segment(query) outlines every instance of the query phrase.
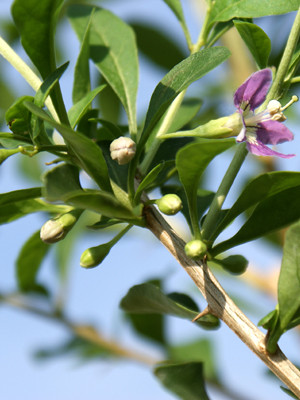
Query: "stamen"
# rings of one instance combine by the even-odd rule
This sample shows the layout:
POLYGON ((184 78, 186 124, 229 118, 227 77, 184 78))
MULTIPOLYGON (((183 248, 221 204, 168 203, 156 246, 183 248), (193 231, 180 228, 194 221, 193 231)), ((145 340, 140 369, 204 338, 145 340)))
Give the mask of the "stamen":
POLYGON ((294 95, 293 95, 291 99, 285 106, 281 108, 281 111, 283 111, 289 107, 294 103, 298 101, 299 100, 298 96, 294 95))

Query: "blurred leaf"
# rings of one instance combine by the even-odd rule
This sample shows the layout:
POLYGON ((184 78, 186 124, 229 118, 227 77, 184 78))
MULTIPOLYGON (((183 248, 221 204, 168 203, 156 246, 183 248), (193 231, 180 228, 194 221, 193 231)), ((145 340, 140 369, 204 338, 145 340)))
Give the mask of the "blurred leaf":
POLYGON ((300 305, 300 298, 299 294, 300 290, 300 221, 290 227, 287 232, 285 238, 285 242, 283 250, 283 256, 279 279, 278 286, 279 317, 281 330, 284 331, 296 312, 300 305))
POLYGON ((258 238, 268 233, 282 228, 296 221, 300 218, 300 208, 299 203, 300 187, 295 187, 280 192, 260 202, 256 207, 246 222, 236 234, 231 238, 218 244, 212 249, 211 254, 214 255, 218 254, 238 245, 258 238))
POLYGON ((179 150, 176 157, 176 164, 180 180, 184 188, 187 198, 191 220, 191 224, 193 227, 194 235, 196 232, 196 228, 194 227, 198 225, 199 218, 197 214, 198 209, 197 200, 197 192, 200 179, 207 166, 212 160, 216 156, 233 146, 235 144, 235 140, 227 139, 217 139, 215 140, 203 139, 188 145, 179 150))
MULTIPOLYGON (((218 236, 220 232, 239 215, 251 207, 276 194, 287 189, 295 187, 295 188, 300 187, 300 172, 277 171, 260 175, 249 182, 244 189, 237 200, 231 208, 222 222, 217 228, 213 236, 214 240, 218 236)), ((274 209, 274 210, 277 215, 278 211, 274 209)))
POLYGON ((164 331, 164 316, 157 314, 138 314, 128 313, 127 315, 136 332, 147 339, 164 346, 166 342, 164 331))
POLYGON ((164 386, 169 390, 174 393, 180 398, 184 400, 210 400, 206 392, 203 374, 203 364, 200 362, 190 362, 188 363, 183 363, 162 365, 155 368, 154 373, 164 386))
POLYGON ((150 186, 157 177, 164 167, 164 163, 160 163, 149 172, 140 183, 136 191, 135 196, 135 200, 139 201, 140 197, 145 189, 150 186))
POLYGON ((63 200, 67 203, 69 203, 79 208, 86 209, 102 214, 108 217, 114 218, 118 218, 130 221, 132 221, 132 223, 141 224, 142 220, 129 209, 119 202, 115 197, 108 193, 95 190, 87 190, 83 191, 77 191, 71 192, 64 196, 63 200))
POLYGON ((280 387, 282 390, 284 392, 290 397, 294 399, 298 399, 299 400, 299 397, 295 396, 292 392, 292 391, 288 389, 281 386, 280 387))
POLYGON ((74 104, 68 112, 69 120, 70 120, 70 124, 73 129, 78 123, 81 118, 87 110, 96 96, 105 88, 105 85, 101 85, 91 91, 90 91, 75 104, 74 104))
POLYGON ((68 164, 60 164, 47 172, 43 177, 44 188, 43 189, 43 195, 46 199, 50 201, 54 201, 61 200, 68 192, 72 192, 76 190, 80 190, 81 188, 79 177, 79 172, 78 167, 68 164))
POLYGON ((90 76, 89 59, 90 54, 89 49, 89 45, 91 20, 93 16, 92 12, 88 23, 85 31, 83 36, 80 51, 76 63, 74 70, 74 80, 73 85, 72 96, 73 104, 77 103, 85 96, 90 92, 91 88, 90 76))
POLYGON ((182 7, 181 2, 180 0, 163 0, 170 8, 173 12, 180 23, 181 26, 185 35, 188 45, 191 45, 191 41, 188 29, 186 24, 182 7))
POLYGON ((230 19, 230 21, 223 22, 219 22, 216 24, 214 26, 211 30, 207 41, 206 47, 211 47, 218 39, 222 37, 222 35, 228 31, 229 29, 233 27, 233 23, 230 19))
POLYGON ((130 24, 134 30, 137 38, 138 47, 141 52, 145 55, 153 62, 157 65, 166 69, 166 70, 170 70, 173 66, 177 64, 184 59, 186 55, 177 44, 177 43, 155 27, 145 25, 138 22, 131 22, 130 24), (155 46, 153 45, 155 42, 155 46))
POLYGON ((234 21, 235 26, 248 48, 257 64, 261 69, 265 68, 268 64, 268 60, 271 50, 271 41, 266 33, 258 26, 252 23, 238 21, 234 21))
POLYGON ((23 139, 31 143, 30 133, 31 131, 31 126, 30 122, 31 118, 31 115, 28 109, 24 104, 24 101, 33 102, 34 98, 31 96, 22 96, 13 103, 5 113, 5 117, 6 121, 9 126, 10 130, 15 134, 20 134, 26 137, 23 139))
POLYGON ((26 102, 26 105, 30 111, 53 126, 62 135, 70 150, 80 166, 88 173, 103 190, 111 190, 110 182, 106 163, 100 148, 91 140, 79 132, 75 132, 69 127, 60 124, 51 119, 43 110, 30 103, 26 102))
MULTIPOLYGON (((46 79, 56 68, 55 55, 54 36, 57 19, 63 0, 43 0, 41 3, 40 0, 28 0, 25 2, 22 0, 14 0, 11 10, 14 21, 20 33, 22 45, 32 61, 39 71, 43 79, 46 79)), ((62 122, 67 123, 62 97, 59 86, 57 84, 51 93, 51 97, 57 112, 62 122)))
POLYGON ((230 56, 229 50, 224 47, 213 47, 215 48, 205 49, 193 54, 178 64, 170 71, 165 76, 156 87, 151 98, 147 114, 144 128, 141 139, 140 148, 144 145, 149 135, 161 116, 165 111, 175 97, 192 83, 199 79, 223 62, 230 56))
POLYGON ((299 1, 297 0, 249 0, 219 0, 211 3, 211 10, 208 21, 210 25, 218 21, 227 21, 234 18, 256 18, 271 15, 275 15, 287 13, 293 11, 297 11, 299 6, 299 1))
POLYGON ((34 356, 37 360, 42 361, 47 361, 56 357, 64 356, 69 355, 74 355, 78 357, 80 361, 106 357, 111 355, 108 349, 84 340, 80 338, 74 337, 62 344, 52 348, 45 349, 41 349, 35 352, 34 356))
POLYGON ((104 229, 111 226, 122 223, 122 221, 117 219, 109 218, 103 215, 101 215, 99 221, 95 223, 92 225, 87 226, 87 228, 94 230, 104 229))
POLYGON ((18 256, 16 263, 17 280, 19 289, 22 291, 27 292, 35 289, 36 283, 36 278, 42 262, 50 248, 50 246, 44 243, 40 238, 40 231, 38 230, 29 238, 23 246, 18 256))
POLYGON ((219 259, 213 259, 213 263, 214 262, 220 265, 229 272, 235 274, 241 274, 245 272, 247 268, 248 264, 248 260, 244 257, 240 255, 232 255, 225 258, 219 259))
POLYGON ((211 382, 219 382, 219 378, 213 350, 213 345, 211 341, 207 339, 201 339, 196 341, 169 347, 169 356, 171 360, 178 362, 183 362, 200 361, 203 363, 205 380, 206 378, 211 382))
POLYGON ((101 8, 84 5, 72 5, 69 9, 68 13, 72 26, 80 40, 82 40, 91 14, 94 10, 90 28, 90 57, 113 89, 119 97, 125 109, 128 116, 130 131, 136 134, 136 99, 138 83, 138 68, 137 49, 134 34, 132 29, 120 19, 109 11, 101 8))
MULTIPOLYGON (((146 313, 167 314, 191 320, 198 315, 198 310, 188 308, 179 301, 174 301, 171 296, 168 296, 162 293, 159 288, 152 284, 145 284, 137 285, 131 288, 127 294, 121 301, 120 305, 122 309, 128 312, 142 314, 146 313)), ((216 328, 219 323, 218 319, 210 315, 206 315, 197 320, 195 323, 205 328, 216 328)), ((185 298, 189 296, 184 295, 185 298)), ((178 293, 177 298, 178 300, 178 293)))

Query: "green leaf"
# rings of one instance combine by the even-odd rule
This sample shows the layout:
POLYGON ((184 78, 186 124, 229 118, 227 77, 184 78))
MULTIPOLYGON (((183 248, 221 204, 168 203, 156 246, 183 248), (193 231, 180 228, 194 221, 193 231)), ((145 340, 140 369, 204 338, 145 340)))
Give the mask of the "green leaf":
POLYGON ((89 38, 91 22, 93 16, 92 12, 88 23, 85 31, 83 36, 80 51, 76 63, 74 70, 74 80, 73 85, 72 96, 73 104, 75 104, 81 100, 85 96, 90 92, 91 88, 90 76, 89 59, 90 54, 89 47, 89 38))
POLYGON ((205 49, 193 54, 178 64, 168 73, 165 76, 156 87, 152 95, 147 114, 145 124, 140 143, 140 147, 143 147, 149 135, 161 116, 165 111, 175 97, 182 91, 186 89, 189 85, 202 77, 227 59, 231 55, 228 49, 224 47, 212 47, 214 48, 205 49))
POLYGON ((35 188, 25 189, 23 189, 9 192, 0 194, 0 206, 6 205, 17 201, 24 201, 30 199, 34 199, 42 196, 42 189, 38 187, 35 188))
POLYGON ((244 256, 238 255, 232 255, 222 259, 213 259, 213 263, 214 262, 220 265, 229 272, 235 274, 240 274, 244 273, 247 268, 248 264, 248 260, 243 257, 244 256))
POLYGON ((46 112, 32 104, 27 102, 26 105, 29 110, 40 118, 46 121, 58 131, 63 137, 70 150, 80 166, 88 173, 103 190, 111 190, 111 189, 107 166, 101 150, 93 141, 77 131, 77 132, 66 126, 58 123, 51 119, 46 112))
MULTIPOLYGON (((177 317, 191 320, 198 315, 198 310, 195 310, 195 304, 193 301, 193 309, 185 305, 187 297, 189 301, 189 305, 192 300, 186 295, 182 296, 171 294, 173 295, 168 296, 162 293, 159 288, 152 284, 145 284, 137 285, 131 288, 127 294, 122 300, 120 304, 121 308, 126 311, 132 313, 145 314, 143 313, 167 314, 177 316, 177 317)), ((218 325, 218 319, 210 315, 206 315, 197 320, 195 323, 205 328, 216 328, 218 325)))
POLYGON ((299 294, 300 290, 300 222, 298 222, 291 226, 288 230, 285 237, 285 242, 283 252, 283 256, 279 279, 278 286, 279 319, 281 331, 284 331, 300 306, 300 298, 299 294))
POLYGON ((187 43, 190 47, 191 43, 191 40, 189 32, 186 24, 182 7, 181 2, 180 0, 163 0, 169 7, 173 12, 180 23, 181 26, 185 35, 187 42, 187 43))
POLYGON ((268 60, 271 50, 271 41, 266 33, 258 26, 252 23, 238 21, 234 21, 234 24, 240 35, 244 41, 252 55, 257 64, 261 69, 265 68, 268 64, 268 60))
POLYGON ((132 211, 119 202, 115 197, 110 194, 106 192, 102 192, 95 190, 87 190, 83 191, 82 190, 69 193, 62 198, 67 203, 69 203, 79 208, 86 209, 99 213, 111 218, 117 218, 131 221, 134 223, 141 224, 142 222, 141 218, 132 211))
POLYGON ((40 231, 37 231, 28 239, 22 248, 19 254, 16 262, 17 276, 17 280, 20 291, 30 291, 34 289, 36 285, 36 277, 42 262, 48 251, 50 246, 44 243, 40 238, 40 231))
MULTIPOLYGON (((32 61, 39 71, 44 80, 56 69, 54 38, 55 29, 58 16, 63 0, 33 0, 28 0, 25 2, 22 0, 15 0, 11 9, 14 21, 20 33, 22 45, 32 61)), ((67 118, 59 86, 57 84, 55 88, 51 93, 51 97, 62 122, 67 124, 67 118)))
POLYGON ((180 180, 184 188, 186 194, 189 207, 190 216, 194 234, 196 234, 198 230, 198 222, 199 218, 197 214, 198 209, 197 202, 197 192, 200 179, 206 168, 213 158, 231 147, 235 144, 235 140, 221 139, 214 140, 204 139, 200 139, 195 143, 189 144, 178 151, 176 158, 176 164, 180 180))
POLYGON ((220 381, 215 360, 213 343, 207 339, 201 339, 195 341, 169 347, 169 356, 172 361, 181 362, 200 361, 203 363, 205 380, 207 378, 210 382, 214 382, 216 383, 220 381))
POLYGON ((22 96, 13 103, 6 112, 5 115, 6 122, 13 133, 16 134, 24 135, 29 142, 32 143, 30 136, 31 128, 30 119, 31 121, 31 115, 27 107, 25 107, 24 102, 25 101, 29 102, 33 102, 34 98, 31 96, 22 96))
POLYGON ((43 192, 43 196, 49 201, 54 201, 61 200, 68 192, 72 192, 81 189, 79 178, 79 171, 77 167, 69 164, 61 164, 48 171, 43 177, 43 181, 44 185, 43 192))
POLYGON ((225 229, 227 225, 231 223, 236 217, 251 207, 268 198, 287 189, 295 187, 300 187, 300 172, 277 171, 260 175, 249 182, 235 203, 230 209, 220 225, 217 228, 213 236, 214 239, 225 229))
POLYGON ((256 18, 271 15, 278 15, 298 10, 299 4, 299 0, 218 0, 211 3, 211 10, 208 22, 209 26, 218 21, 227 21, 236 18, 256 18))
POLYGON ((173 66, 177 64, 187 56, 186 52, 183 52, 178 44, 163 32, 156 27, 152 26, 146 26, 143 20, 143 23, 137 22, 131 22, 130 24, 134 30, 137 38, 137 42, 139 50, 150 60, 157 65, 169 71, 173 66), (155 46, 152 44, 155 43, 155 46))
POLYGON ((282 228, 296 221, 300 218, 300 209, 299 205, 300 187, 298 186, 280 192, 260 202, 256 207, 247 221, 233 237, 225 241, 218 244, 212 249, 211 254, 214 255, 218 254, 238 245, 261 237, 271 232, 282 228))
POLYGON ((69 118, 71 127, 74 129, 75 127, 78 123, 81 118, 85 113, 96 96, 104 89, 106 85, 101 85, 89 92, 83 97, 77 103, 72 106, 68 113, 69 118))
POLYGON ((189 363, 161 365, 161 366, 155 368, 154 373, 164 386, 183 400, 210 400, 206 392, 203 371, 203 364, 200 362, 191 362, 189 363))
POLYGON ((135 194, 135 199, 137 203, 139 201, 143 191, 152 184, 163 169, 164 167, 164 162, 159 164, 150 171, 144 178, 139 185, 135 194))
POLYGON ((90 57, 120 99, 128 116, 130 131, 135 134, 137 129, 136 122, 136 99, 138 83, 138 66, 137 49, 133 30, 126 24, 111 12, 101 8, 84 5, 72 5, 69 9, 68 13, 72 26, 80 40, 83 40, 84 34, 90 18, 90 14, 95 10, 90 24, 90 57))

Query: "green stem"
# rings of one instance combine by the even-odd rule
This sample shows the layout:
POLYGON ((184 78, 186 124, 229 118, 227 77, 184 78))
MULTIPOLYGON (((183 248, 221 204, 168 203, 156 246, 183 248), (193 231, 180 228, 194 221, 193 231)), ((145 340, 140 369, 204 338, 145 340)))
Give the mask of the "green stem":
POLYGON ((300 76, 296 76, 298 77, 293 77, 290 82, 292 84, 299 83, 300 81, 300 76))
POLYGON ((288 71, 293 54, 299 39, 300 33, 300 8, 299 8, 288 39, 283 55, 281 60, 271 88, 267 96, 265 103, 271 100, 280 98, 281 93, 283 84, 288 71))
MULTIPOLYGON (((2 37, 0 37, 0 54, 15 68, 32 88, 36 91, 40 88, 42 82, 39 78, 31 69, 14 51, 2 37)), ((54 119, 59 123, 59 118, 57 114, 54 106, 50 97, 48 97, 45 102, 46 105, 54 119)))
POLYGON ((205 218, 202 229, 202 236, 203 240, 209 240, 211 236, 214 231, 219 218, 222 206, 233 183, 248 153, 245 143, 243 143, 238 146, 235 154, 231 162, 215 195, 208 212, 205 218))

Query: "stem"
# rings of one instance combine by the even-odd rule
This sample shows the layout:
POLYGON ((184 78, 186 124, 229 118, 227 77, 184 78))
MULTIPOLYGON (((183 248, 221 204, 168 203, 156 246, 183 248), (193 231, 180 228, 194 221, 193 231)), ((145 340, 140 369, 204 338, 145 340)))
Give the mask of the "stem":
POLYGON ((267 96, 265 103, 273 99, 278 99, 280 96, 282 91, 282 87, 285 78, 287 74, 290 63, 300 35, 300 8, 299 8, 288 39, 285 49, 283 54, 272 86, 267 96))
POLYGON ((184 251, 185 243, 172 229, 162 217, 155 209, 148 207, 146 214, 147 226, 152 232, 169 251, 190 276, 206 300, 211 311, 211 313, 221 319, 270 369, 296 396, 300 397, 300 372, 286 357, 279 348, 274 354, 269 354, 266 348, 266 337, 242 312, 229 297, 205 263, 201 261, 197 262, 187 257, 184 251))
POLYGON ((296 76, 298 77, 293 77, 290 82, 291 84, 298 83, 300 82, 300 76, 296 76))
POLYGON ((222 206, 231 187, 246 157, 248 153, 248 151, 244 143, 238 146, 235 154, 231 162, 215 195, 208 212, 204 220, 202 231, 202 236, 203 240, 209 240, 216 227, 221 212, 222 206))
MULTIPOLYGON (((40 88, 42 82, 39 78, 31 69, 14 51, 2 37, 0 37, 0 54, 15 68, 32 88, 36 91, 40 88)), ((47 107, 54 119, 58 122, 60 122, 54 106, 50 97, 47 97, 45 103, 47 107)))

